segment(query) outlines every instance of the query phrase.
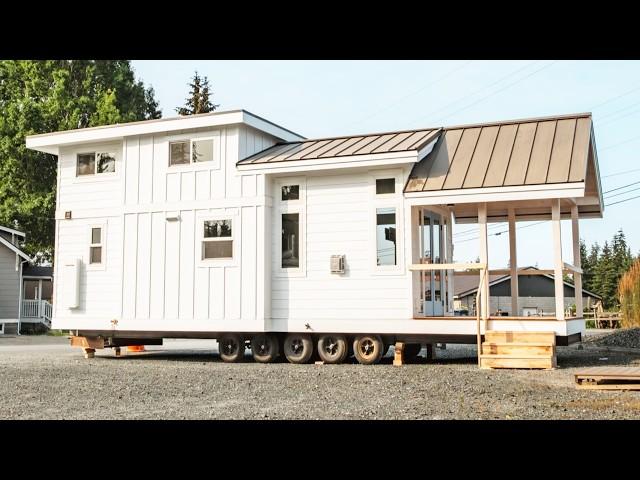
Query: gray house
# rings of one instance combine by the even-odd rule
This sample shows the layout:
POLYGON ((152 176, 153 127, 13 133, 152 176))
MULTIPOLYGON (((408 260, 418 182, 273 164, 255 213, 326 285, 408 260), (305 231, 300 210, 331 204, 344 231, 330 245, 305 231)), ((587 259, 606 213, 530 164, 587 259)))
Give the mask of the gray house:
MULTIPOLYGON (((489 275, 490 297, 490 311, 491 315, 527 316, 542 316, 554 314, 555 308, 555 294, 554 275, 542 273, 535 275, 518 275, 518 300, 519 312, 511 312, 511 290, 510 275, 489 275)), ((461 276, 456 278, 455 283, 454 306, 456 310, 464 309, 468 310, 470 314, 475 313, 475 300, 478 287, 478 276, 461 276)), ((571 308, 575 303, 575 289, 573 284, 564 280, 564 299, 565 309, 571 308)), ((583 288, 583 304, 585 311, 597 302, 603 300, 600 296, 583 288)), ((539 270, 534 267, 524 267, 523 270, 539 270)))
POLYGON ((20 247, 20 243, 25 237, 25 233, 6 227, 0 226, 0 334, 15 334, 19 331, 23 333, 40 331, 50 327, 52 299, 52 267, 32 266, 32 260, 20 247))

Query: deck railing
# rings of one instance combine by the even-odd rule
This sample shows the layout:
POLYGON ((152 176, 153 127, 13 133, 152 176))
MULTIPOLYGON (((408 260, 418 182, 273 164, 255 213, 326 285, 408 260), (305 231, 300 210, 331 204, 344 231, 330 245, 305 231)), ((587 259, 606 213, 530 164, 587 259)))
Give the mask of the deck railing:
POLYGON ((22 303, 21 318, 38 318, 43 319, 44 323, 50 324, 52 316, 52 304, 45 300, 23 300, 22 303))

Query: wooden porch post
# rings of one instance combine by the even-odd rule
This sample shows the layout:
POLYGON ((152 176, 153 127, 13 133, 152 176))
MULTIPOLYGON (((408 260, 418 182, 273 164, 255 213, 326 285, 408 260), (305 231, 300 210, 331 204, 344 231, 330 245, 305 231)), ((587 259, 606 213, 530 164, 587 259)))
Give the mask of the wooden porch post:
POLYGON ((552 214, 553 236, 554 262, 555 305, 555 315, 557 320, 565 320, 564 309, 564 294, 563 271, 561 228, 560 200, 556 199, 552 201, 552 214))
MULTIPOLYGON (((576 267, 581 268, 581 263, 579 239, 579 227, 578 206, 574 203, 571 208, 572 227, 573 253, 573 265, 576 267)), ((576 310, 576 316, 582 318, 583 316, 583 304, 582 281, 582 274, 573 272, 576 310)))
MULTIPOLYGON (((487 264, 487 272, 488 270, 488 247, 487 224, 487 203, 480 203, 478 207, 479 241, 480 239, 480 250, 479 254, 481 263, 487 264)), ((486 321, 489 315, 489 303, 490 299, 489 294, 489 280, 488 275, 485 275, 483 284, 480 286, 482 291, 481 298, 482 307, 481 314, 486 321)))
MULTIPOLYGON (((453 216, 453 212, 449 210, 448 218, 447 239, 446 237, 447 259, 447 263, 453 263, 453 243, 452 234, 453 216)), ((447 281, 448 303, 448 313, 453 316, 454 310, 454 270, 447 270, 447 281)))
POLYGON ((519 316, 518 301, 519 294, 518 285, 517 260, 516 239, 516 221, 515 210, 510 207, 508 211, 509 231, 510 257, 511 303, 511 316, 519 316))

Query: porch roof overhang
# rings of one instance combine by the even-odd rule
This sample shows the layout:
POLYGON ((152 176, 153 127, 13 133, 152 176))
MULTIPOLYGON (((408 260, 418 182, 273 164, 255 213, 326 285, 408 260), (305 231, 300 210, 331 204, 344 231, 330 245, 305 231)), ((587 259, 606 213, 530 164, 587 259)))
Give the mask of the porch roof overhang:
POLYGON ((452 207, 458 222, 475 221, 478 209, 469 204, 487 203, 489 221, 504 221, 509 208, 516 208, 518 217, 527 216, 531 219, 546 218, 550 216, 549 206, 552 199, 562 199, 563 215, 568 215, 572 205, 577 205, 580 218, 601 218, 604 208, 592 123, 590 113, 508 121, 496 123, 449 127, 443 130, 431 152, 414 166, 404 189, 405 196, 413 204, 446 204, 452 207))

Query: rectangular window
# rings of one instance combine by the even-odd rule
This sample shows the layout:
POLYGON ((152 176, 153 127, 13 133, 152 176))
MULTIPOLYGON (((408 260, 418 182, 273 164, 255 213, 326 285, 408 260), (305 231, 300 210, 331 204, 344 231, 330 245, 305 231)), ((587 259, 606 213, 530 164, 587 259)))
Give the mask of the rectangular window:
POLYGON ((102 264, 102 249, 103 245, 102 238, 102 229, 98 227, 92 227, 91 230, 91 237, 89 261, 90 264, 102 264))
POLYGON ((395 193, 395 178, 386 178, 382 179, 376 179, 376 194, 391 194, 395 193))
POLYGON ((115 173, 115 153, 111 152, 95 152, 91 153, 77 154, 77 168, 76 172, 77 176, 92 175, 106 173, 115 173))
POLYGON ((232 224, 231 218, 223 220, 210 220, 204 221, 203 229, 202 250, 202 259, 229 259, 233 258, 233 247, 232 224))
POLYGON ((282 216, 282 268, 299 268, 300 264, 299 245, 299 213, 284 213, 282 216))
POLYGON ((183 140, 169 143, 170 147, 170 166, 213 161, 214 157, 214 143, 212 138, 205 139, 183 140))
POLYGON ((396 230, 396 209, 392 207, 390 208, 376 208, 376 246, 377 266, 388 265, 397 265, 396 230))
POLYGON ((288 186, 282 186, 282 201, 300 200, 299 193, 299 185, 290 185, 288 186))

